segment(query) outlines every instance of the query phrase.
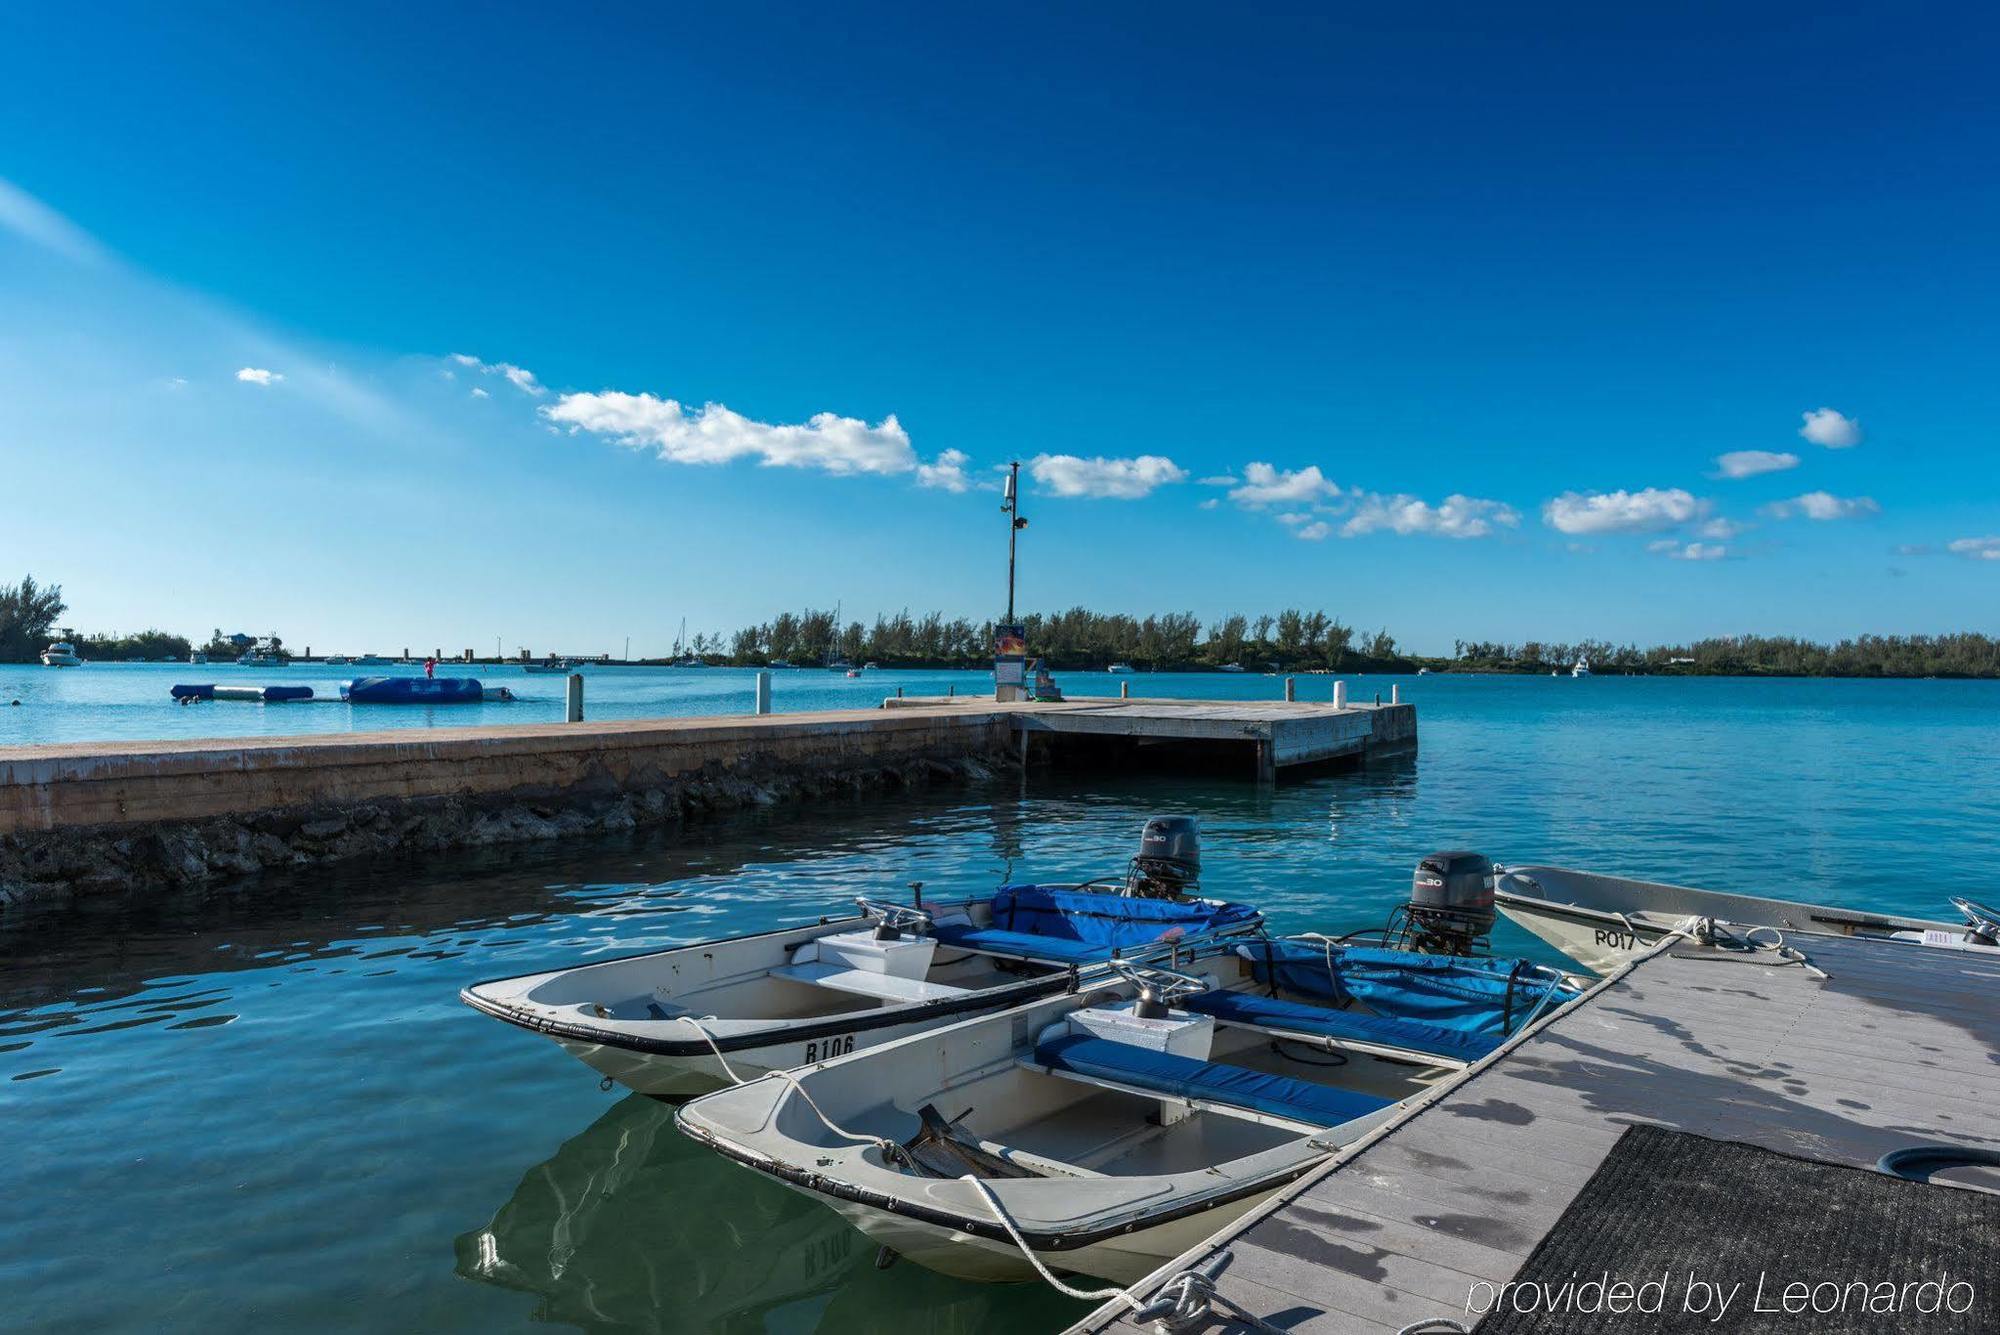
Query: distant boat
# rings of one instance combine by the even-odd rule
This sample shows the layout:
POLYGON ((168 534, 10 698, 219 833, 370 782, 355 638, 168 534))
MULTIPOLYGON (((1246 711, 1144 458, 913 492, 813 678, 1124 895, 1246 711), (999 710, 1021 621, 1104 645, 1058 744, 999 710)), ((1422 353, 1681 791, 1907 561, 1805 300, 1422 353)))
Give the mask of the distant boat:
POLYGON ((879 663, 871 661, 864 664, 863 671, 870 671, 879 670, 880 666, 879 663))
POLYGON ((569 660, 555 657, 551 657, 539 662, 523 662, 521 665, 524 672, 532 674, 567 674, 573 667, 569 660))
POLYGON ((771 668, 780 668, 789 669, 794 666, 789 660, 780 658, 771 660, 767 666, 771 668))
POLYGON ((696 655, 689 655, 677 661, 674 666, 685 668, 705 668, 709 666, 704 659, 696 655))
POLYGON ((835 660, 827 665, 829 670, 834 671, 846 672, 851 670, 851 664, 843 660, 835 660))
POLYGON ((240 655, 236 661, 238 666, 259 667, 284 667, 290 662, 287 658, 261 651, 252 650, 240 655))
POLYGON ((65 641, 56 641, 51 643, 40 653, 40 661, 44 666, 55 667, 71 667, 83 665, 83 661, 77 654, 73 645, 65 641))
POLYGON ((1570 673, 1573 678, 1582 678, 1592 675, 1592 670, 1586 657, 1579 656, 1570 673))
POLYGON ((379 656, 371 654, 363 654, 352 659, 353 665, 362 666, 375 666, 386 665, 387 660, 379 656))
POLYGON ((1111 674, 1125 675, 1134 673, 1134 669, 1130 664, 1122 662, 1114 662, 1108 666, 1107 672, 1111 674))
POLYGON ((1218 670, 1225 673, 1244 673, 1246 670, 1241 664, 1233 663, 1222 665, 1218 670))
POLYGON ((1431 675, 1432 670, 1427 667, 1423 667, 1418 669, 1417 676, 1431 675))
POLYGON ((206 665, 209 660, 206 652, 199 650, 193 650, 189 653, 187 662, 191 665, 206 665))
POLYGON ((850 668, 844 673, 847 678, 859 679, 862 671, 850 668))
POLYGON ((334 665, 345 664, 349 662, 348 657, 343 655, 330 655, 323 661, 329 665, 334 665))

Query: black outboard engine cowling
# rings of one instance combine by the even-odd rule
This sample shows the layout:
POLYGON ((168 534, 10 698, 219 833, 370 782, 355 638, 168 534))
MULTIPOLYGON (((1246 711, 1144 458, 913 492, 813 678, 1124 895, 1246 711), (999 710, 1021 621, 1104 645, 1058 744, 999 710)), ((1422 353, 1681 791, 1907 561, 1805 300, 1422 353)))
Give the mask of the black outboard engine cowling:
POLYGON ((1187 894, 1198 885, 1201 865, 1199 823, 1195 817, 1172 816, 1148 818, 1142 830, 1140 850, 1132 860, 1125 893, 1136 897, 1173 898, 1187 894))
POLYGON ((1470 850, 1433 853, 1422 858, 1415 869, 1410 897, 1401 914, 1403 947, 1429 953, 1472 954, 1477 943, 1489 935, 1495 921, 1495 874, 1491 859, 1470 850))

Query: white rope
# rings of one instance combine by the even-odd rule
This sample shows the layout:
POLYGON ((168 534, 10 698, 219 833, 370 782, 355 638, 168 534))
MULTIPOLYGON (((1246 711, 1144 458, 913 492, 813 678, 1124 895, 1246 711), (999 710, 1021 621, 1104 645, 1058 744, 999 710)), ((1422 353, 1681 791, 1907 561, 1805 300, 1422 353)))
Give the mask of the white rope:
MULTIPOLYGON (((891 1154, 901 1152, 901 1147, 894 1142, 880 1137, 854 1134, 839 1126, 828 1117, 793 1073, 787 1070, 775 1070, 767 1073, 789 1084, 802 1098, 827 1129, 839 1136, 852 1142, 877 1146, 891 1154)), ((750 1083, 736 1073, 722 1053, 713 1036, 694 1017, 678 1016, 675 1021, 690 1025, 707 1043, 730 1080, 739 1086, 750 1083)))
POLYGON ((1010 1217, 984 1181, 968 1173, 958 1180, 971 1184, 983 1199, 1013 1241, 1043 1280, 1065 1295, 1079 1300, 1094 1301, 1117 1299, 1135 1310, 1145 1305, 1144 1301, 1124 1288, 1116 1286, 1097 1290, 1082 1290, 1071 1286, 1056 1277, 1033 1252, 1010 1217))
POLYGON ((675 1017, 676 1022, 688 1024, 705 1040, 728 1078, 738 1086, 749 1083, 736 1073, 722 1053, 713 1036, 693 1017, 683 1015, 675 1017))

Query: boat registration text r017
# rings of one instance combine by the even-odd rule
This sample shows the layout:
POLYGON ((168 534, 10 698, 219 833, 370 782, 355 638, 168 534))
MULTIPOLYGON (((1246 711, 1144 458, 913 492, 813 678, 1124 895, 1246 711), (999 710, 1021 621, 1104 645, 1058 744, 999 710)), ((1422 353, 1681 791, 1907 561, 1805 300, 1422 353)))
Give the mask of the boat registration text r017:
POLYGON ((1636 951, 1641 943, 1637 934, 1615 928, 1599 928, 1594 930, 1594 944, 1622 951, 1636 951))
POLYGON ((802 1064, 807 1064, 853 1053, 855 1045, 855 1036, 851 1034, 806 1043, 802 1064))

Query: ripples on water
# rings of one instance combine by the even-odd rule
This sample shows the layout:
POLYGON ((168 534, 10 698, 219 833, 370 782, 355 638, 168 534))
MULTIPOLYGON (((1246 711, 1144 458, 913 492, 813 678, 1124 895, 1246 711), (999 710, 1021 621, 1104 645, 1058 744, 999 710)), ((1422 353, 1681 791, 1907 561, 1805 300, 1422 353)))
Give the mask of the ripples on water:
MULTIPOLYGON (((8 962, 0 987, 0 1274, 10 1326, 124 1329, 322 1327, 491 1330, 549 1321, 599 1329, 822 1331, 1056 1329, 1080 1308, 1037 1287, 964 1285, 904 1264, 878 1272, 871 1248, 827 1210, 684 1142, 658 1104, 599 1091, 592 1074, 554 1047, 465 1010, 455 996, 466 981, 815 918, 860 891, 897 894, 913 878, 941 894, 985 890, 1008 874, 1052 878, 1117 870, 1147 813, 1191 810, 1203 818, 1209 892, 1264 903, 1281 929, 1377 923, 1403 892, 1415 857, 1435 847, 1474 846, 1504 860, 1555 860, 1705 885, 1937 913, 1959 870, 2000 861, 2000 686, 1967 683, 1459 682, 1423 683, 1423 753, 1417 760, 1278 788, 1167 777, 1077 778, 760 812, 697 830, 275 875, 206 893, 13 914, 0 933, 8 962)), ((1497 947, 1531 951, 1529 939, 1503 925, 1497 947)))

